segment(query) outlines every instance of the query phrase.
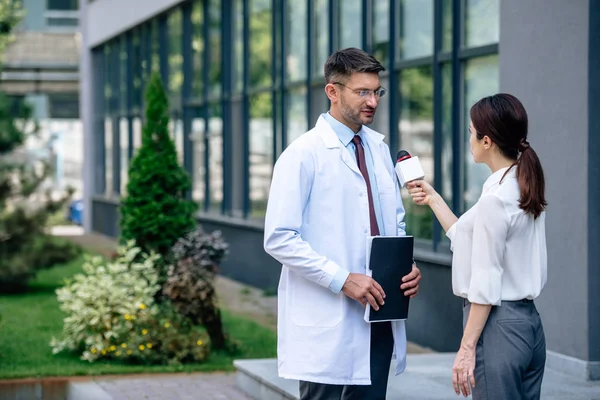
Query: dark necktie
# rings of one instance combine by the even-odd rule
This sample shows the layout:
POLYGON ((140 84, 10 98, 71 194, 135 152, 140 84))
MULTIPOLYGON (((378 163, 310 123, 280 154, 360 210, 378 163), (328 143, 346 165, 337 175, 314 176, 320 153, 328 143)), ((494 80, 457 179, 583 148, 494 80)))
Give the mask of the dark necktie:
POLYGON ((352 141, 355 145, 355 153, 359 169, 366 183, 368 198, 370 225, 371 235, 376 236, 380 235, 374 208, 371 186, 365 159, 364 147, 363 146, 359 135, 354 135, 352 141))

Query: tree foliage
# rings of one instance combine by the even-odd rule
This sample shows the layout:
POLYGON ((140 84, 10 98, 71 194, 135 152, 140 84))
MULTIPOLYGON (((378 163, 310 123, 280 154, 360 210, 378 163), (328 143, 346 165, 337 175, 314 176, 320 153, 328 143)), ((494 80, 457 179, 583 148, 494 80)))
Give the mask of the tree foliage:
MULTIPOLYGON (((23 101, 17 101, 0 91, 0 292, 22 290, 38 270, 49 267, 57 263, 68 261, 80 253, 77 248, 47 235, 45 229, 49 215, 61 210, 70 197, 70 192, 61 196, 52 195, 49 191, 43 196, 41 186, 49 175, 51 169, 47 160, 32 158, 25 145, 28 138, 37 133, 37 125, 32 120, 32 108, 23 101)), ((0 0, 0 51, 4 50, 10 39, 11 31, 20 19, 22 10, 18 1, 0 0)))
POLYGON ((126 194, 121 203, 121 235, 123 241, 134 240, 146 252, 156 252, 166 259, 172 246, 177 240, 195 227, 196 223, 194 215, 198 205, 188 198, 188 193, 191 189, 191 180, 188 174, 178 162, 176 150, 168 129, 168 100, 159 75, 154 73, 147 84, 146 95, 146 122, 143 130, 142 145, 132 160, 129 170, 129 178, 126 194))
POLYGON ((0 53, 2 53, 12 38, 11 34, 13 29, 22 18, 23 12, 21 1, 17 0, 0 0, 0 53))

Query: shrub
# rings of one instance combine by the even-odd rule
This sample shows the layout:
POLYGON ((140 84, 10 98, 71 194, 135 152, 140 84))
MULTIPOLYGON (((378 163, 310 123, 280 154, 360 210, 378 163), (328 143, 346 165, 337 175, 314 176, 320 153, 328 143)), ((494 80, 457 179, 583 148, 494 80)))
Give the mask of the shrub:
POLYGON ((58 264, 63 264, 71 261, 81 255, 82 251, 80 247, 67 241, 45 234, 38 234, 29 239, 27 243, 23 243, 18 252, 14 251, 5 251, 5 246, 13 242, 4 243, 0 243, 0 292, 5 293, 9 293, 20 292, 26 290, 28 281, 34 277, 38 271, 49 268, 58 264))
POLYGON ((155 252, 166 257, 176 240, 195 227, 196 223, 194 215, 198 206, 186 197, 191 188, 191 178, 178 162, 176 150, 168 130, 168 104, 166 94, 158 74, 154 73, 150 80, 146 92, 146 123, 144 127, 141 146, 131 162, 126 194, 121 203, 121 233, 123 241, 134 240, 146 252, 155 252))
POLYGON ((187 319, 183 317, 167 303, 162 303, 158 308, 158 312, 154 314, 146 312, 141 312, 140 319, 135 323, 135 327, 129 336, 129 340, 119 344, 114 344, 107 349, 97 349, 96 354, 106 351, 103 357, 147 364, 178 364, 203 361, 209 356, 210 340, 205 330, 200 326, 195 326, 187 319))
POLYGON ((90 257, 83 267, 84 273, 78 274, 64 287, 56 290, 61 310, 67 314, 64 320, 62 339, 53 338, 51 345, 55 354, 65 350, 80 353, 82 359, 92 362, 101 359, 119 359, 127 362, 146 363, 175 363, 191 361, 202 361, 208 356, 209 340, 201 328, 192 326, 172 309, 168 303, 157 305, 153 299, 160 288, 155 264, 160 256, 154 253, 146 254, 131 241, 125 246, 120 246, 116 261, 105 263, 101 257, 90 257))
MULTIPOLYGON (((46 157, 33 156, 27 144, 28 140, 36 136, 38 126, 33 117, 33 108, 23 100, 11 97, 0 90, 0 291, 18 291, 23 290, 39 269, 46 268, 52 265, 52 258, 44 259, 44 250, 54 251, 53 242, 44 234, 48 216, 64 206, 72 194, 70 190, 58 199, 47 192, 44 199, 42 195, 42 185, 51 175, 51 161, 46 157)), ((1 1, 0 6, 1 25, 0 34, 0 51, 4 49, 11 39, 13 29, 21 19, 24 11, 21 1, 1 1)))
POLYGON ((83 252, 81 247, 67 240, 48 235, 41 235, 35 242, 33 246, 33 252, 31 256, 31 263, 43 268, 48 268, 57 265, 67 263, 82 255, 83 252))
POLYGON ((220 232, 216 231, 211 234, 206 233, 199 227, 180 239, 173 247, 172 254, 174 263, 169 269, 167 279, 163 288, 163 292, 171 302, 173 306, 185 317, 190 318, 193 322, 202 324, 206 329, 211 339, 212 346, 217 349, 224 348, 226 344, 226 338, 222 328, 221 315, 217 303, 214 281, 220 263, 227 253, 228 245, 223 239, 220 232))
MULTIPOLYGON (((32 109, 27 103, 10 101, 6 94, 0 92, 0 291, 18 291, 24 289, 30 279, 34 277, 39 269, 46 268, 50 265, 40 265, 34 257, 42 257, 36 245, 46 238, 46 225, 49 215, 62 208, 72 195, 72 190, 69 190, 58 198, 49 192, 42 193, 42 185, 50 177, 51 167, 47 159, 32 159, 27 154, 26 140, 36 134, 37 126, 32 120, 32 109)), ((51 241, 47 241, 47 248, 51 245, 51 241)))

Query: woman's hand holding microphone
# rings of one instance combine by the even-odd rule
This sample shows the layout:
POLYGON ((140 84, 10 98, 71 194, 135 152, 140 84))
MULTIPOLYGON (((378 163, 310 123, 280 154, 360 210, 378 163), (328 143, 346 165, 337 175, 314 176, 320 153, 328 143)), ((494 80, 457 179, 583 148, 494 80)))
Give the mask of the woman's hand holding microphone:
POLYGON ((423 180, 415 180, 407 183, 406 187, 411 195, 414 203, 418 205, 431 205, 432 200, 436 195, 439 196, 430 184, 423 180))
POLYGON ((414 203, 418 205, 426 205, 430 207, 441 224, 443 229, 447 232, 450 228, 458 219, 451 210, 442 198, 429 183, 423 180, 417 180, 406 183, 406 187, 413 200, 414 203))

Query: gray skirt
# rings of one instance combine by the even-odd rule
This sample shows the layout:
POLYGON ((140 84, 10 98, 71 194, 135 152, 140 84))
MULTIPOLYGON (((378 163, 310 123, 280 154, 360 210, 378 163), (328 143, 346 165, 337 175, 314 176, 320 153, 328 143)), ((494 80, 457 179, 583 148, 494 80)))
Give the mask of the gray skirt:
MULTIPOLYGON (((546 358, 546 346, 544 332, 539 314, 532 300, 521 300, 517 301, 502 301, 501 306, 493 306, 476 348, 475 386, 472 390, 473 400, 535 400, 540 399, 542 382, 546 358)), ((470 303, 464 299, 463 314, 463 329, 466 325, 470 309, 470 303)))

